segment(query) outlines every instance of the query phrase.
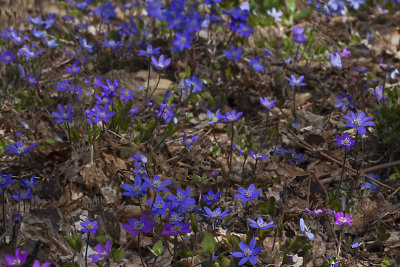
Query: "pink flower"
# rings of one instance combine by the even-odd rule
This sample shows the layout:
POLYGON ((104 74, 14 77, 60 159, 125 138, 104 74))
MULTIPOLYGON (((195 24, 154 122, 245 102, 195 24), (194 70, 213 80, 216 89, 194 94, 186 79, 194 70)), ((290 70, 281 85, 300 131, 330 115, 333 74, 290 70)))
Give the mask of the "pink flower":
POLYGON ((349 58, 351 54, 351 51, 345 48, 344 48, 342 52, 340 54, 341 57, 344 58, 349 58))
POLYGON ((338 212, 334 211, 335 219, 336 219, 335 223, 338 225, 342 225, 347 223, 348 224, 351 226, 352 226, 351 222, 353 221, 351 218, 351 216, 347 214, 346 215, 342 212, 338 212))

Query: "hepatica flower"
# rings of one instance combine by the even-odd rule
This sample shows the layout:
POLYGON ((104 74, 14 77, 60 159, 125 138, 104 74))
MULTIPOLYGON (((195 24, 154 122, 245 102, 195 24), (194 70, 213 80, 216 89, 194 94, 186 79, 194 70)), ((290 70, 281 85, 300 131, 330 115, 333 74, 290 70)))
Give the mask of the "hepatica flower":
POLYGON ((371 122, 371 117, 367 116, 366 115, 365 113, 361 111, 356 115, 353 111, 349 111, 350 116, 345 115, 342 117, 348 121, 345 125, 348 127, 356 127, 359 134, 361 135, 365 135, 366 133, 366 128, 364 127, 371 126, 375 126, 375 124, 372 120, 371 122))
POLYGON ((73 117, 72 108, 72 104, 69 104, 66 110, 64 109, 63 105, 59 104, 58 105, 59 112, 52 112, 52 115, 57 118, 56 123, 59 124, 64 122, 68 123, 72 123, 73 117))
POLYGON ((230 46, 230 50, 223 50, 223 52, 228 60, 233 60, 237 62, 239 62, 241 57, 243 57, 244 56, 242 47, 235 48, 235 47, 232 43, 230 46))
POLYGON ((15 255, 10 254, 6 254, 5 257, 5 261, 7 262, 3 262, 2 265, 9 266, 21 266, 26 261, 28 254, 27 250, 24 254, 21 254, 21 249, 19 248, 17 248, 15 254, 15 255))
POLYGON ((81 70, 82 69, 78 66, 78 62, 74 62, 72 66, 73 67, 66 67, 66 69, 65 69, 67 73, 72 74, 70 75, 79 74, 81 70))
POLYGON ((6 52, 1 51, 0 54, 0 60, 4 62, 7 66, 10 62, 14 61, 15 57, 15 54, 10 50, 9 50, 6 52))
POLYGON ((91 222, 89 219, 86 219, 85 222, 81 222, 80 224, 82 228, 81 231, 85 233, 88 233, 95 234, 97 229, 99 228, 97 221, 95 221, 95 220, 91 222))
POLYGON ((153 47, 150 43, 149 46, 148 44, 146 50, 139 50, 138 56, 143 56, 151 58, 150 57, 152 56, 160 53, 160 47, 157 47, 153 49, 153 47))
POLYGON ((337 52, 333 53, 330 53, 329 55, 329 59, 332 66, 332 67, 337 68, 342 68, 342 63, 340 54, 337 52))
POLYGON ((274 227, 276 226, 273 221, 267 223, 262 219, 264 218, 258 217, 257 221, 251 220, 253 219, 247 218, 247 219, 250 223, 250 227, 258 229, 262 229, 263 230, 274 227))
POLYGON ((113 116, 116 113, 113 111, 108 111, 110 105, 106 104, 101 107, 99 105, 95 105, 93 112, 94 120, 93 118, 94 123, 98 123, 102 121, 106 123, 110 123, 109 118, 113 116))
POLYGON ((334 211, 335 219, 336 221, 334 222, 338 225, 349 224, 351 226, 353 225, 351 224, 353 220, 352 220, 350 215, 346 214, 346 215, 342 212, 338 212, 334 211))
POLYGON ((255 199, 261 194, 262 190, 256 190, 255 185, 253 184, 251 184, 248 189, 242 188, 238 188, 239 194, 235 194, 234 197, 238 199, 242 199, 242 203, 245 203, 251 200, 255 199))
POLYGON ((304 209, 307 211, 309 215, 316 214, 316 215, 321 213, 324 211, 322 209, 312 210, 311 210, 307 208, 304 209))
POLYGON ((140 233, 146 233, 150 232, 155 224, 155 222, 151 220, 148 219, 148 215, 146 214, 142 214, 144 215, 141 215, 140 219, 132 218, 128 219, 128 224, 123 224, 122 226, 124 230, 129 231, 130 235, 133 237, 140 233))
POLYGON ((32 266, 33 267, 50 267, 51 265, 51 263, 50 262, 46 262, 42 264, 41 264, 39 260, 35 260, 32 266))
POLYGON ((221 120, 221 112, 219 108, 215 113, 215 114, 213 113, 209 110, 207 110, 207 116, 208 116, 210 120, 209 119, 208 124, 210 124, 219 123, 221 120))
POLYGON ((0 174, 0 187, 1 189, 5 189, 7 185, 12 184, 16 183, 10 179, 12 179, 12 174, 4 175, 1 173, 0 174))
POLYGON ((165 228, 162 232, 161 234, 164 235, 179 235, 185 233, 190 233, 191 231, 190 226, 192 225, 189 223, 177 223, 173 224, 165 224, 164 227, 165 228))
POLYGON ((158 60, 156 57, 152 56, 151 58, 151 62, 154 67, 159 70, 162 70, 168 67, 171 61, 171 58, 164 59, 164 55, 161 55, 158 60))
POLYGON ((355 141, 350 137, 348 133, 344 133, 344 135, 342 136, 338 136, 336 137, 337 143, 338 146, 344 147, 349 150, 355 143, 355 141))
POLYGON ((221 115, 221 117, 222 121, 227 122, 234 122, 238 120, 242 116, 243 112, 236 112, 236 110, 232 110, 231 112, 227 111, 225 116, 223 115, 221 115))
POLYGON ((292 74, 291 77, 292 78, 287 77, 285 78, 289 81, 290 85, 295 87, 304 86, 308 84, 301 82, 304 80, 304 76, 300 76, 299 78, 296 78, 296 76, 292 74))
POLYGON ((238 265, 242 265, 246 263, 248 261, 252 264, 256 264, 258 260, 257 259, 256 255, 262 250, 262 246, 260 246, 256 248, 256 241, 254 237, 251 240, 249 245, 248 245, 244 242, 240 242, 239 245, 241 252, 233 252, 232 255, 234 257, 243 258, 239 261, 238 265))
POLYGON ((33 196, 29 193, 31 193, 31 189, 29 189, 23 192, 18 192, 18 194, 16 195, 12 195, 12 198, 16 201, 24 201, 29 199, 33 196))
MULTIPOLYGON (((365 182, 362 186, 362 188, 364 188, 372 192, 374 192, 380 188, 380 185, 378 184, 373 181, 367 181, 369 182, 365 182)), ((377 175, 375 175, 371 173, 370 173, 367 175, 377 180, 379 180, 379 176, 377 175)))
POLYGON ((32 188, 39 183, 34 180, 36 176, 37 175, 33 175, 30 179, 29 181, 25 179, 22 179, 21 185, 26 189, 28 189, 32 188))
POLYGON ((4 147, 2 148, 8 151, 8 153, 13 154, 20 156, 29 152, 37 145, 37 142, 36 142, 29 146, 24 148, 24 146, 22 142, 19 141, 15 143, 15 145, 11 143, 6 147, 4 147))
POLYGON ((383 89, 383 85, 381 85, 377 88, 374 88, 373 90, 373 94, 376 96, 378 101, 382 101, 380 100, 385 99, 388 97, 384 94, 383 89))
POLYGON ((263 160, 269 157, 269 154, 261 154, 257 153, 257 155, 254 151, 250 151, 249 155, 251 155, 249 156, 256 160, 263 160))
POLYGON ((256 57, 254 57, 250 60, 249 64, 254 71, 257 72, 261 72, 265 71, 265 70, 264 66, 260 63, 259 58, 257 55, 256 57))
POLYGON ((275 23, 280 22, 282 21, 281 17, 283 14, 281 10, 277 11, 275 7, 274 6, 271 10, 267 10, 267 14, 272 17, 274 18, 275 23))
POLYGON ((206 196, 205 194, 203 195, 202 193, 201 197, 204 202, 206 202, 207 205, 211 205, 215 202, 220 200, 220 197, 222 193, 222 191, 220 191, 214 194, 214 192, 213 190, 209 190, 206 196))
POLYGON ((304 235, 309 239, 313 239, 314 237, 314 235, 310 230, 308 226, 306 226, 303 218, 300 218, 300 229, 303 235, 304 235))
POLYGON ((276 100, 269 100, 268 97, 260 97, 260 101, 261 105, 269 110, 270 110, 274 107, 276 102, 278 101, 276 100))
POLYGON ((197 140, 198 140, 199 136, 198 134, 195 135, 191 138, 187 138, 186 133, 184 133, 183 141, 181 141, 181 143, 188 147, 191 151, 192 149, 191 145, 197 140))
POLYGON ((111 40, 107 40, 103 42, 102 41, 103 46, 107 48, 113 48, 111 49, 122 46, 122 41, 115 42, 113 39, 109 39, 111 40))
POLYGON ((102 262, 106 261, 109 257, 111 252, 112 244, 112 240, 108 240, 105 245, 100 244, 100 243, 95 246, 96 254, 89 255, 88 257, 92 259, 92 263, 102 262))
POLYGON ((342 93, 342 97, 336 97, 337 102, 338 101, 334 106, 338 108, 338 107, 342 107, 342 111, 345 112, 348 107, 353 108, 354 108, 354 105, 352 101, 352 97, 343 92, 342 93))
POLYGON ((341 53, 340 51, 340 55, 342 58, 346 58, 346 59, 350 57, 351 53, 351 51, 346 48, 345 47, 342 51, 341 53))
POLYGON ((140 174, 138 175, 136 175, 134 179, 134 185, 128 184, 126 183, 122 184, 122 188, 127 191, 125 192, 123 192, 122 195, 127 196, 132 196, 132 194, 135 198, 139 198, 140 195, 144 195, 149 185, 145 182, 142 183, 142 179, 140 174))
POLYGON ((160 192, 161 191, 167 191, 169 190, 165 187, 171 184, 171 181, 169 180, 161 181, 160 177, 158 175, 154 175, 152 181, 146 176, 143 177, 143 178, 149 187, 156 193, 160 192))
POLYGON ((157 195, 153 204, 153 201, 149 200, 147 200, 148 205, 153 208, 150 210, 150 214, 161 215, 165 215, 166 213, 166 209, 170 208, 169 207, 168 203, 162 199, 163 198, 159 195, 157 195))
POLYGON ((223 212, 222 213, 221 208, 217 208, 213 211, 209 208, 205 206, 204 209, 206 213, 203 213, 202 215, 211 219, 219 220, 220 219, 229 215, 230 209, 227 210, 223 212))

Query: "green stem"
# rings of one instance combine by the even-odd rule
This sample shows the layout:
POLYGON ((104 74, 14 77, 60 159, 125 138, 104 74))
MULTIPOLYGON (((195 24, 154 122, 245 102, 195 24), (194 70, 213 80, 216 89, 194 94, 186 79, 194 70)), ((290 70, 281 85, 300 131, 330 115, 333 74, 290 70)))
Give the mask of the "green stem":
POLYGON ((234 130, 234 122, 231 122, 231 128, 232 126, 231 133, 231 146, 230 150, 229 163, 228 165, 229 167, 228 180, 230 180, 231 173, 232 167, 233 148, 233 144, 234 130))

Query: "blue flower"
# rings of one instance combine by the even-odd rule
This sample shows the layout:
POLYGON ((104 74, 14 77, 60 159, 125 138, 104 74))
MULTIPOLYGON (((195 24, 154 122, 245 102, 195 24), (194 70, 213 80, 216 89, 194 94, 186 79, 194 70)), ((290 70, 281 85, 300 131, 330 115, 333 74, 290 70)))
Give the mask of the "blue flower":
POLYGON ((193 93, 197 92, 201 92, 202 90, 202 82, 200 78, 195 75, 194 75, 190 78, 186 78, 185 81, 185 86, 191 88, 191 92, 193 93))
POLYGON ((207 109, 207 116, 208 116, 210 120, 209 119, 208 124, 210 124, 219 123, 221 120, 221 112, 219 108, 215 113, 215 114, 211 112, 211 111, 207 109))
POLYGON ((292 74, 291 77, 291 78, 286 77, 286 78, 290 83, 291 86, 305 86, 308 84, 301 82, 304 80, 304 76, 300 76, 299 78, 296 78, 296 76, 292 74))
POLYGON ((243 258, 239 261, 238 265, 242 265, 246 263, 249 260, 252 265, 256 264, 258 260, 257 259, 256 255, 262 250, 262 246, 255 248, 256 244, 256 241, 254 237, 251 240, 249 245, 248 246, 245 242, 241 242, 240 241, 239 246, 242 251, 243 252, 233 252, 231 256, 236 257, 243 258))
MULTIPOLYGON (((377 191, 380 187, 380 185, 371 180, 372 181, 365 182, 362 186, 362 188, 364 188, 372 192, 373 192, 377 191)), ((367 175, 377 180, 379 180, 379 176, 377 175, 375 175, 371 173, 370 173, 367 175)))
POLYGON ((164 55, 161 55, 158 60, 156 57, 152 56, 151 58, 151 62, 154 67, 159 70, 162 70, 168 67, 171 61, 171 58, 165 59, 164 60, 164 55))
POLYGON ((263 218, 262 217, 258 217, 257 221, 251 220, 253 219, 247 218, 247 219, 250 223, 250 227, 257 228, 255 229, 260 229, 264 230, 270 228, 275 227, 274 221, 268 222, 269 223, 264 222, 263 218))
POLYGON ((142 183, 142 180, 141 175, 136 175, 134 179, 134 185, 128 184, 126 183, 122 184, 122 188, 128 192, 123 192, 122 195, 127 196, 131 196, 132 194, 135 198, 139 198, 140 195, 144 195, 149 185, 145 182, 142 183))
POLYGON ((180 52, 184 50, 185 48, 190 49, 191 47, 191 40, 195 37, 191 34, 186 32, 181 33, 177 32, 175 34, 175 38, 176 38, 173 42, 174 47, 180 52))
POLYGON ((265 71, 265 70, 264 66, 260 63, 259 58, 257 55, 256 57, 254 57, 250 60, 249 64, 254 71, 257 72, 261 72, 265 71))
POLYGON ((222 213, 221 208, 217 208, 213 211, 209 208, 206 206, 205 205, 204 209, 206 213, 202 213, 202 215, 211 219, 219 220, 220 219, 229 215, 230 209, 227 210, 223 212, 222 213))
POLYGON ((330 53, 329 55, 329 59, 332 66, 332 67, 337 68, 342 68, 342 63, 340 54, 337 52, 333 53, 330 53))
POLYGON ((107 104, 102 107, 98 106, 100 105, 95 105, 94 109, 92 113, 93 117, 96 117, 93 119, 94 123, 98 123, 102 121, 106 123, 110 123, 109 118, 113 116, 116 113, 113 111, 108 111, 109 107, 109 105, 107 104))
POLYGON ((156 193, 160 192, 161 191, 170 191, 165 187, 171 184, 171 181, 169 180, 161 181, 160 177, 158 175, 154 175, 152 181, 146 176, 143 177, 149 187, 156 193))
POLYGON ((368 68, 366 68, 364 69, 353 66, 353 69, 361 74, 363 74, 367 72, 368 70, 368 68))
POLYGON ((276 102, 278 101, 276 100, 271 100, 271 101, 267 98, 269 97, 259 97, 261 105, 269 110, 270 110, 274 107, 276 102))
POLYGON ((166 214, 166 210, 171 206, 165 201, 164 201, 160 195, 157 195, 154 201, 154 205, 152 200, 147 200, 148 205, 152 208, 149 213, 149 214, 160 215, 164 215, 166 214))
POLYGON ((243 112, 238 112, 237 114, 236 110, 232 110, 231 112, 227 111, 225 116, 223 115, 221 115, 221 119, 225 122, 234 122, 238 120, 242 116, 243 112))
POLYGON ((207 195, 203 194, 201 196, 202 200, 208 205, 212 205, 215 202, 220 200, 220 197, 222 193, 222 191, 220 191, 214 194, 213 190, 209 190, 207 195))
POLYGON ((45 44, 49 47, 51 48, 59 46, 59 44, 54 41, 56 40, 48 40, 47 36, 46 38, 45 36, 45 44))
POLYGON ((73 117, 72 108, 72 104, 69 104, 66 110, 64 109, 63 105, 59 104, 58 105, 59 112, 52 112, 52 115, 57 118, 56 123, 59 124, 64 122, 68 123, 72 123, 73 117))
POLYGON ((4 62, 7 66, 10 62, 14 61, 15 57, 15 54, 10 50, 9 50, 6 52, 1 51, 0 54, 0 60, 4 62))
POLYGON ((5 189, 7 185, 12 184, 16 183, 10 179, 12 179, 12 174, 4 175, 1 173, 0 174, 0 187, 1 189, 5 189))
POLYGON ((82 48, 83 48, 89 52, 94 52, 94 48, 93 50, 94 46, 92 45, 88 45, 87 40, 86 38, 81 39, 83 38, 80 39, 80 44, 82 48))
POLYGON ((96 232, 96 231, 99 227, 97 221, 95 221, 95 220, 91 222, 89 219, 86 219, 85 222, 81 222, 80 224, 82 228, 81 231, 85 233, 90 232, 88 233, 95 234, 96 232))
POLYGON ((305 37, 305 33, 304 28, 303 28, 299 26, 296 26, 292 28, 293 34, 293 39, 295 43, 301 44, 308 40, 308 39, 309 38, 305 37))
POLYGON ((357 10, 359 9, 360 5, 365 3, 365 0, 347 0, 354 9, 357 10))
POLYGON ((2 148, 8 151, 8 153, 18 155, 20 156, 29 152, 37 145, 37 142, 36 142, 29 146, 24 148, 24 146, 22 142, 19 141, 15 143, 15 145, 11 143, 6 147, 4 147, 2 148))
POLYGON ((338 136, 336 137, 337 143, 338 146, 344 147, 349 150, 355 143, 355 142, 349 135, 349 133, 344 133, 343 138, 342 136, 338 136))
POLYGON ((72 66, 73 67, 66 67, 66 69, 65 69, 67 73, 72 74, 70 75, 79 74, 81 70, 82 69, 78 66, 78 62, 74 62, 72 66))
POLYGON ((342 107, 342 111, 345 112, 347 108, 347 107, 354 108, 354 105, 352 101, 352 97, 343 92, 342 93, 342 97, 336 97, 336 101, 337 100, 339 101, 333 106, 338 107, 342 107))
POLYGON ((191 138, 187 138, 186 133, 184 133, 183 141, 181 141, 181 143, 188 147, 191 151, 192 149, 191 145, 197 140, 198 140, 199 136, 198 134, 195 135, 191 138))
POLYGON ((227 59, 237 61, 235 62, 239 62, 241 57, 243 57, 244 56, 242 47, 235 48, 235 47, 232 43, 230 46, 230 50, 223 50, 223 52, 225 55, 227 59))
POLYGON ((380 100, 385 99, 388 97, 384 94, 383 88, 383 85, 381 85, 377 88, 374 88, 373 90, 373 94, 376 96, 378 101, 382 101, 380 100))
POLYGON ((31 189, 26 190, 28 191, 22 192, 18 192, 18 195, 12 195, 13 198, 17 201, 24 201, 29 199, 33 196, 29 193, 31 193, 31 189))
POLYGON ((37 176, 35 175, 33 175, 30 179, 29 181, 25 179, 22 179, 21 185, 25 188, 27 189, 34 188, 32 187, 38 184, 38 182, 37 182, 33 179, 37 176))
POLYGON ((112 48, 112 49, 122 46, 122 41, 115 42, 113 39, 108 39, 110 40, 107 40, 103 42, 102 43, 104 47, 108 48, 112 48))
POLYGON ((353 111, 349 111, 350 115, 351 116, 347 116, 345 115, 342 117, 348 121, 345 125, 348 127, 356 127, 359 134, 361 135, 365 135, 366 133, 366 128, 364 127, 371 126, 375 126, 375 124, 372 120, 371 122, 371 117, 365 116, 367 115, 363 112, 362 111, 360 112, 356 115, 353 111))
POLYGON ((350 248, 354 248, 353 249, 358 247, 364 243, 361 242, 356 242, 350 246, 352 247, 350 248))
POLYGON ((166 198, 167 201, 170 202, 175 202, 179 204, 183 202, 185 199, 189 197, 191 190, 189 187, 187 190, 183 191, 181 187, 180 186, 177 190, 176 196, 172 195, 168 195, 166 198))
POLYGON ((304 235, 309 239, 313 239, 315 235, 308 229, 310 228, 306 226, 303 218, 301 218, 300 221, 300 229, 303 235, 304 235))
POLYGON ((251 184, 247 190, 244 188, 238 188, 239 194, 235 194, 234 197, 240 199, 242 199, 242 203, 245 203, 251 200, 255 199, 261 194, 262 190, 259 190, 255 191, 255 189, 256 189, 254 184, 251 184))
POLYGON ((157 47, 153 49, 153 47, 150 43, 149 46, 148 44, 146 50, 139 50, 138 56, 143 56, 151 58, 150 57, 152 56, 160 53, 160 49, 162 48, 158 47, 157 47))
POLYGON ((249 156, 256 160, 263 160, 269 157, 269 154, 257 154, 253 151, 250 151, 249 155, 251 155, 249 156))

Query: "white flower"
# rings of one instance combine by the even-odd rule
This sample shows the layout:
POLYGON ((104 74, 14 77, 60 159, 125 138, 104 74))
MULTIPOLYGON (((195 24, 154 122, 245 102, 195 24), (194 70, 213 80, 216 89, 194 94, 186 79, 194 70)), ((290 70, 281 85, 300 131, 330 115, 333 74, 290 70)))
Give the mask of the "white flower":
POLYGON ((274 6, 271 10, 267 10, 267 14, 272 17, 273 17, 276 23, 282 21, 282 19, 280 18, 283 14, 281 10, 277 11, 275 7, 274 6))

